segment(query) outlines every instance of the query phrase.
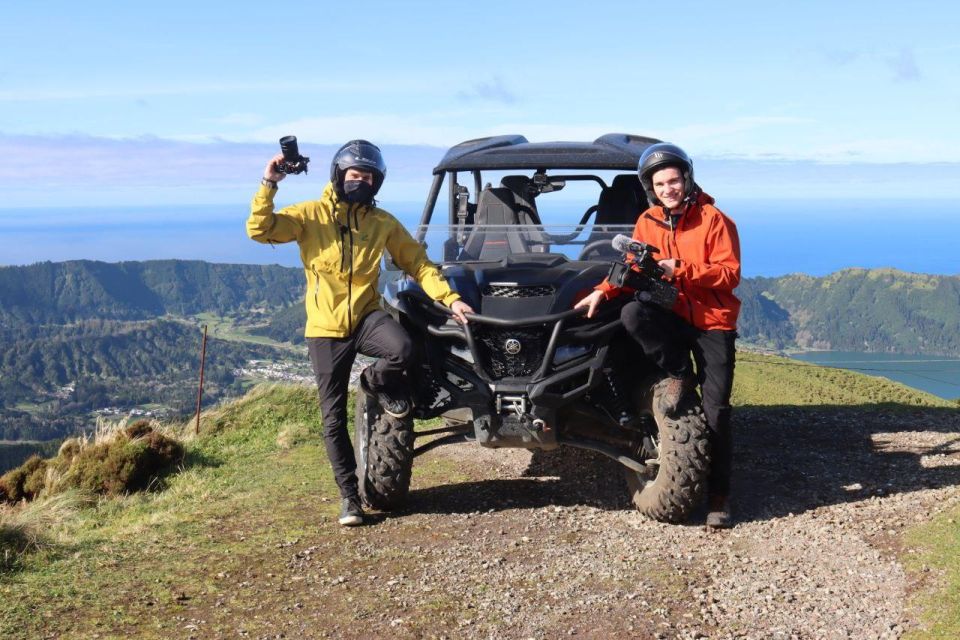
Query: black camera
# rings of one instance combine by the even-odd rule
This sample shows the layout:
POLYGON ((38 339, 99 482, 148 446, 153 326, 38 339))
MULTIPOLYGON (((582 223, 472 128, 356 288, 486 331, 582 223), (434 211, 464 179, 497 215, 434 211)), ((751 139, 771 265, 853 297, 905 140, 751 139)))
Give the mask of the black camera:
POLYGON ((613 239, 612 246, 625 255, 622 261, 612 262, 606 279, 615 287, 628 287, 635 290, 635 298, 640 301, 653 303, 667 309, 672 308, 678 296, 678 288, 663 279, 664 271, 651 254, 660 253, 658 248, 648 244, 632 240, 626 236, 618 235, 613 239), (633 253, 633 259, 626 257, 626 252, 633 253))
POLYGON ((296 136, 289 135, 280 138, 279 142, 283 156, 283 160, 275 164, 278 172, 286 174, 294 174, 307 173, 310 158, 300 155, 296 136))

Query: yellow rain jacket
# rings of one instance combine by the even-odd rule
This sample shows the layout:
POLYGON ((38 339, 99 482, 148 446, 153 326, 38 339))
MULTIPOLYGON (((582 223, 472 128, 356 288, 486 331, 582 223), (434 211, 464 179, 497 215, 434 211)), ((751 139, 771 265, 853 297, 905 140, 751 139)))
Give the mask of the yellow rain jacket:
POLYGON ((448 305, 461 298, 449 286, 437 267, 427 259, 425 250, 390 213, 372 206, 347 203, 336 198, 332 184, 328 182, 319 200, 302 202, 275 212, 273 199, 277 190, 262 185, 252 200, 251 212, 246 224, 247 234, 251 239, 264 243, 298 242, 307 282, 305 301, 307 319, 305 337, 348 337, 366 314, 380 308, 381 299, 377 289, 384 247, 398 266, 415 279, 429 296, 448 305))

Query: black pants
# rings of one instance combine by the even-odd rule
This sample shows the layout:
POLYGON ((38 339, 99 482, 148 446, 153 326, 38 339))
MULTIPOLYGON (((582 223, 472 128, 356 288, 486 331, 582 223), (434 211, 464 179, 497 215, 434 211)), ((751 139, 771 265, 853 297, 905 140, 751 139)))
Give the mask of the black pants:
POLYGON ((711 435, 712 460, 709 487, 711 494, 729 495, 732 461, 731 396, 735 364, 735 348, 736 332, 723 330, 701 330, 691 325, 674 313, 655 305, 633 300, 622 308, 621 316, 625 329, 641 346, 645 354, 670 375, 678 377, 691 373, 690 352, 695 357, 697 378, 700 386, 704 412, 711 435))
POLYGON ((370 369, 369 382, 375 387, 395 387, 403 383, 403 375, 412 359, 413 349, 412 343, 406 331, 384 311, 374 311, 361 320, 352 336, 344 338, 307 338, 308 349, 317 383, 325 446, 342 498, 357 497, 356 460, 347 427, 347 404, 350 373, 357 353, 379 358, 370 369))

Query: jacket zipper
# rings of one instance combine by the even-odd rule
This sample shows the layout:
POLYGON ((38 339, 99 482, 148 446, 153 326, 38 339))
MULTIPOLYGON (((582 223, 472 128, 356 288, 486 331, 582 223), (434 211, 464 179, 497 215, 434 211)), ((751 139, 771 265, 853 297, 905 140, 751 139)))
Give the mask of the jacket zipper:
POLYGON ((315 306, 319 311, 319 298, 320 278, 319 274, 315 266, 311 265, 311 269, 315 277, 315 281, 316 281, 314 294, 315 302, 315 306))
MULTIPOLYGON (((354 265, 354 246, 353 231, 350 218, 352 213, 354 213, 354 208, 358 205, 351 203, 348 208, 346 217, 347 227, 346 226, 350 241, 349 260, 348 291, 347 311, 348 313, 348 335, 353 335, 352 312, 352 281, 354 265)), ((343 241, 343 232, 341 229, 341 244, 344 254, 346 254, 346 247, 343 241)), ((343 270, 343 262, 340 269, 343 270)))
MULTIPOLYGON (((676 250, 676 256, 671 255, 667 257, 683 260, 682 259, 679 254, 679 245, 676 240, 676 233, 677 229, 674 225, 673 216, 667 213, 673 246, 669 248, 672 254, 675 247, 676 250)), ((681 292, 684 294, 684 298, 687 304, 690 325, 694 325, 694 316, 692 303, 689 295, 687 295, 683 282, 677 279, 677 283, 681 292)), ((690 214, 688 210, 685 214, 686 215, 690 214)), ((667 211, 664 207, 665 212, 667 211)))

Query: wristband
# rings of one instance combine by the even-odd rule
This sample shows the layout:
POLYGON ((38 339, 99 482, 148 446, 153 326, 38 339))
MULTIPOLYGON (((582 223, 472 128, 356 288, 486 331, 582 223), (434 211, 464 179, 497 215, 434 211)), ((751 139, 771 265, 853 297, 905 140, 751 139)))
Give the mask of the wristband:
POLYGON ((266 178, 261 178, 261 185, 265 186, 272 189, 277 189, 278 187, 276 181, 273 181, 266 178))

